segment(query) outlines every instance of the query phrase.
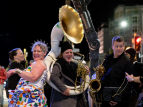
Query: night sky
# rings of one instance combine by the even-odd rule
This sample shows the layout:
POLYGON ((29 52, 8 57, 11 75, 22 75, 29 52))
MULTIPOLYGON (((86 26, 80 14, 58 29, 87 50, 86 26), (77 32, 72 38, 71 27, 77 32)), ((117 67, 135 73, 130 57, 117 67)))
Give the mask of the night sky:
MULTIPOLYGON (((1 0, 0 3, 0 61, 1 65, 5 66, 5 68, 8 64, 8 52, 14 48, 20 47, 22 50, 26 48, 28 52, 28 60, 32 59, 31 49, 30 47, 34 41, 39 40, 46 41, 44 42, 49 43, 49 48, 50 46, 50 36, 53 26, 59 21, 58 16, 59 12, 59 8, 65 5, 65 0, 53 0, 33 1, 23 1, 19 0, 13 1, 14 0, 9 1, 5 0, 1 0)), ((143 0, 92 0, 88 6, 89 7, 87 7, 90 13, 93 24, 97 32, 97 29, 100 25, 103 22, 107 22, 108 18, 112 16, 114 11, 113 9, 120 4, 127 5, 134 5, 138 4, 139 5, 143 5, 143 0)), ((80 53, 85 54, 86 57, 88 57, 88 46, 86 42, 85 37, 82 42, 74 47, 79 48, 80 48, 80 53), (83 44, 85 44, 84 46, 83 48, 83 44)), ((71 4, 72 6, 72 1, 71 4)))

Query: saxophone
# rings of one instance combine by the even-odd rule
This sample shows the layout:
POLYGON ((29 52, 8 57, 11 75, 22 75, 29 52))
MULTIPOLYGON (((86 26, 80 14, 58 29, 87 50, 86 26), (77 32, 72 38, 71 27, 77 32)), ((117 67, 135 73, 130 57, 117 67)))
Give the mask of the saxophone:
POLYGON ((105 58, 103 60, 102 64, 98 66, 95 68, 93 66, 93 70, 96 72, 92 75, 91 80, 89 84, 89 93, 91 97, 92 98, 94 103, 96 104, 96 100, 95 96, 96 92, 98 92, 101 88, 101 79, 103 76, 105 72, 105 68, 104 68, 103 64, 107 55, 108 55, 108 52, 105 56, 105 58))
POLYGON ((76 52, 73 53, 76 54, 82 57, 82 59, 80 60, 78 60, 77 65, 77 75, 75 83, 75 89, 79 90, 77 91, 82 91, 83 89, 83 92, 87 83, 88 85, 87 79, 86 81, 86 76, 89 75, 85 72, 87 72, 86 66, 87 65, 83 64, 84 57, 85 59, 84 55, 76 52), (80 89, 76 88, 78 83, 79 85, 80 83, 80 89), (78 81, 77 80, 78 77, 80 77, 80 82, 78 81))

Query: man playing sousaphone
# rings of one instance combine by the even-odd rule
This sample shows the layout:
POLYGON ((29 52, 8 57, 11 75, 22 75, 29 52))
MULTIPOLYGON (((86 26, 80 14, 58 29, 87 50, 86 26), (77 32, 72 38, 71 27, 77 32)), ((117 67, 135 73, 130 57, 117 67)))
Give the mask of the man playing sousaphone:
MULTIPOLYGON (((71 90, 64 85, 74 86, 76 81, 77 74, 77 64, 76 64, 71 61, 73 57, 73 50, 71 45, 67 42, 60 42, 61 52, 57 59, 57 60, 54 65, 52 71, 50 79, 51 81, 61 92, 58 91, 54 89, 52 90, 51 97, 50 107, 87 107, 87 105, 85 101, 85 96, 84 98, 83 93, 78 95, 70 95, 69 90, 71 90)), ((86 65, 87 73, 89 73, 89 67, 87 66, 86 65)), ((79 78, 77 80, 80 81, 79 78)))
POLYGON ((71 7, 67 5, 65 5, 60 8, 59 13, 59 21, 53 28, 51 34, 51 50, 48 54, 45 59, 45 62, 47 66, 48 71, 47 74, 47 83, 53 88, 51 94, 51 98, 50 107, 87 107, 87 105, 85 101, 85 97, 83 97, 83 93, 88 87, 90 79, 88 74, 89 72, 89 67, 87 66, 83 66, 82 61, 79 61, 78 63, 74 60, 73 62, 73 49, 71 45, 67 42, 59 42, 62 41, 63 36, 66 36, 72 43, 76 44, 81 43, 82 40, 84 36, 83 25, 81 20, 77 12, 71 7), (80 73, 81 75, 82 73, 80 81, 79 80, 78 76, 76 76, 80 73), (80 71, 82 72, 77 72, 80 71))

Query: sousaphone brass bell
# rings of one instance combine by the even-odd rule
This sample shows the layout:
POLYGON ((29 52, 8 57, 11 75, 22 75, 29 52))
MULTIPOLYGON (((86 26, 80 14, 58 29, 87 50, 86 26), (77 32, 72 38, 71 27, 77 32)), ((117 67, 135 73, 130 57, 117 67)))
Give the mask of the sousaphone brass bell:
POLYGON ((80 17, 79 16, 79 15, 76 11, 76 10, 71 7, 67 5, 65 5, 61 7, 59 11, 59 17, 60 25, 63 31, 65 36, 72 42, 76 44, 81 43, 82 39, 83 41, 84 34, 83 25, 80 17))

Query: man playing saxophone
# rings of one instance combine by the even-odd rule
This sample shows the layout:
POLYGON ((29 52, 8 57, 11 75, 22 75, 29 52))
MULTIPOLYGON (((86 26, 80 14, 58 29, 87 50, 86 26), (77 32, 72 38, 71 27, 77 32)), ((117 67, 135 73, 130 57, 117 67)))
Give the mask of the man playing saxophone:
POLYGON ((130 90, 131 88, 127 82, 125 78, 125 72, 129 72, 127 73, 132 74, 133 72, 132 66, 133 67, 131 60, 124 54, 125 45, 124 40, 122 36, 114 36, 112 40, 112 45, 113 53, 108 55, 105 60, 103 64, 103 67, 104 65, 106 71, 104 76, 102 77, 101 82, 101 89, 103 97, 102 100, 103 101, 101 107, 110 107, 112 106, 119 107, 123 106, 128 107, 129 100, 128 102, 128 100, 130 96, 130 90), (110 93, 112 97, 111 100, 112 101, 107 101, 103 98, 105 97, 104 95, 105 87, 111 89, 111 90, 115 88, 120 89, 120 91, 118 90, 113 94, 110 93), (118 97, 120 94, 120 93, 122 94, 121 99, 121 101, 117 102, 118 101, 114 101, 114 97, 118 97))

